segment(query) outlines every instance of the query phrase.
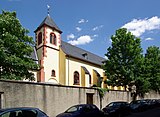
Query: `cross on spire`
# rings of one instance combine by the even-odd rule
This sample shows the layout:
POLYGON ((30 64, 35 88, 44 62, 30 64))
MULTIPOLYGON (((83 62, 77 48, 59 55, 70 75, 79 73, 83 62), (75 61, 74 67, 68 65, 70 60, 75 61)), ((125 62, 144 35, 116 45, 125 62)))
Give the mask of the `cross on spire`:
POLYGON ((48 11, 50 11, 50 7, 51 6, 47 5, 47 14, 49 15, 50 12, 48 11))

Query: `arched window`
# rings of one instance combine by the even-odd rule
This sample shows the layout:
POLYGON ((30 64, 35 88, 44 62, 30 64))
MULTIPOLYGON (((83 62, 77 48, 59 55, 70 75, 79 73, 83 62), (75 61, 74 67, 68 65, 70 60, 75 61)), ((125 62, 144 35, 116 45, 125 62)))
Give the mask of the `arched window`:
POLYGON ((79 74, 76 70, 74 73, 74 85, 79 85, 79 74))
POLYGON ((55 77, 56 75, 55 74, 55 70, 52 70, 51 72, 51 76, 55 77))
POLYGON ((89 73, 89 84, 91 84, 91 75, 89 73))
POLYGON ((42 42, 42 33, 41 31, 38 35, 38 44, 39 46, 42 42))
POLYGON ((54 33, 51 33, 50 36, 50 43, 56 45, 57 41, 56 36, 54 33))

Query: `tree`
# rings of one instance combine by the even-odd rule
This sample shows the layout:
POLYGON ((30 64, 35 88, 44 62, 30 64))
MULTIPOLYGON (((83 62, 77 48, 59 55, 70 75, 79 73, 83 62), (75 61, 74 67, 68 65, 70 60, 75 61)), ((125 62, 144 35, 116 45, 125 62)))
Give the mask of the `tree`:
POLYGON ((102 99, 103 99, 106 92, 109 92, 108 88, 104 88, 98 87, 96 88, 99 94, 100 100, 100 109, 102 109, 102 99))
POLYGON ((30 57, 33 50, 32 46, 34 45, 34 42, 32 38, 27 35, 29 32, 29 31, 22 27, 22 26, 19 21, 16 17, 16 12, 10 12, 2 11, 2 14, 0 14, 0 79, 12 79, 19 80, 26 79, 33 80, 33 73, 29 72, 29 70, 37 69, 38 68, 37 64, 33 61, 31 57, 30 57))
POLYGON ((143 55, 140 53, 142 53, 142 49, 140 45, 141 42, 139 38, 137 38, 129 32, 124 28, 120 28, 122 29, 116 30, 116 34, 111 36, 112 43, 111 48, 110 46, 107 50, 109 51, 104 55, 108 58, 107 59, 105 62, 103 67, 107 75, 108 80, 106 82, 108 85, 113 86, 124 86, 126 91, 127 86, 131 81, 136 80, 136 79, 138 76, 141 68, 143 55))
POLYGON ((150 91, 150 85, 151 85, 149 81, 149 80, 144 77, 143 78, 143 74, 141 77, 137 77, 137 79, 135 81, 136 88, 136 92, 134 96, 133 94, 133 100, 135 100, 138 94, 140 97, 144 97, 144 94, 150 91))
POLYGON ((149 48, 148 46, 145 56, 145 69, 144 73, 147 80, 148 78, 148 82, 149 81, 151 85, 150 84, 150 89, 157 91, 160 91, 160 51, 159 47, 154 46, 150 46, 149 48))
POLYGON ((102 99, 103 99, 106 92, 109 92, 109 89, 108 88, 104 88, 98 87, 95 85, 91 87, 97 89, 97 90, 99 94, 100 99, 99 97, 100 100, 100 109, 102 109, 102 99))

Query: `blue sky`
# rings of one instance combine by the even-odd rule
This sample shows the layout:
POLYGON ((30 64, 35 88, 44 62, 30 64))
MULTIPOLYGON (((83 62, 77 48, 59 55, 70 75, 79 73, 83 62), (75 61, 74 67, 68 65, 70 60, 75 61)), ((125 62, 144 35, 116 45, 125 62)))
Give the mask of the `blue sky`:
POLYGON ((110 39, 111 35, 114 35, 116 30, 122 27, 126 28, 130 31, 136 36, 141 38, 141 45, 145 53, 147 47, 154 45, 160 47, 160 0, 0 0, 0 10, 15 11, 17 12, 17 16, 23 26, 30 31, 29 35, 35 38, 34 31, 40 24, 47 15, 47 5, 51 6, 50 7, 50 15, 57 25, 63 31, 62 36, 62 40, 89 51, 103 57, 106 52, 108 47, 111 46, 111 41, 110 39))

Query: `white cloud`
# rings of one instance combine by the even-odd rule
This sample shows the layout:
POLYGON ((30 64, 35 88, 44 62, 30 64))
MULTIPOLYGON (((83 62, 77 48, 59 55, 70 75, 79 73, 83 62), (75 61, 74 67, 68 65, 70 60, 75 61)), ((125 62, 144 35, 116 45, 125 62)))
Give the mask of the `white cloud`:
POLYGON ((98 37, 98 35, 96 34, 94 35, 92 36, 94 37, 98 37))
POLYGON ((97 26, 92 29, 94 31, 98 30, 104 26, 102 25, 98 26, 97 26))
POLYGON ((98 26, 97 26, 92 29, 93 31, 98 30, 98 26))
POLYGON ((79 23, 87 23, 88 21, 89 20, 82 19, 77 22, 79 23))
POLYGON ((76 30, 79 32, 83 29, 79 27, 76 27, 76 30))
POLYGON ((67 42, 71 44, 74 45, 82 45, 87 44, 93 41, 94 40, 90 37, 92 36, 86 35, 82 36, 81 35, 78 39, 74 40, 71 40, 67 42))
POLYGON ((84 19, 80 19, 82 20, 78 21, 78 23, 84 23, 86 21, 84 19))
POLYGON ((75 35, 71 33, 72 34, 67 35, 67 40, 72 39, 76 38, 75 37, 75 35))
POLYGON ((153 17, 149 19, 148 18, 142 19, 134 19, 130 22, 126 24, 123 26, 121 27, 123 28, 127 28, 128 30, 128 31, 132 32, 132 34, 138 37, 140 36, 147 31, 151 31, 156 29, 160 29, 160 18, 156 16, 153 17))
POLYGON ((155 39, 149 37, 149 38, 144 39, 147 41, 151 41, 155 39))

